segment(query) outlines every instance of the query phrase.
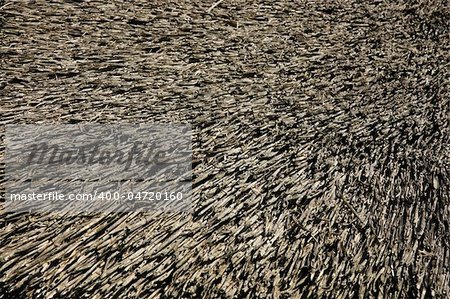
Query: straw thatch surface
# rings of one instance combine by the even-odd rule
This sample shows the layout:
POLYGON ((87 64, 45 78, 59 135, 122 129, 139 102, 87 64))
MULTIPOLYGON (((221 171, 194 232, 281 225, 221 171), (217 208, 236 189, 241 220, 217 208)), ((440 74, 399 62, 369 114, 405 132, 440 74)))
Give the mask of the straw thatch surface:
POLYGON ((8 0, 1 7, 1 68, 0 75, 1 123, 152 122, 181 122, 193 124, 195 191, 198 196, 192 214, 64 216, 0 214, 0 298, 428 298, 450 298, 449 97, 449 9, 447 1, 352 1, 223 1, 215 5, 210 1, 80 1, 8 0))

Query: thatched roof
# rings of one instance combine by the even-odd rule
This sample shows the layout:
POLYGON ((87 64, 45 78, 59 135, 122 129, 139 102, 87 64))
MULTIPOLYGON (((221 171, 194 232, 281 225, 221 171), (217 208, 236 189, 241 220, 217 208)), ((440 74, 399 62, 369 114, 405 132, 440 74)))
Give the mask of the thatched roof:
POLYGON ((449 43, 450 13, 447 1, 359 1, 205 1, 8 1, 0 7, 0 76, 1 124, 28 123, 127 122, 171 122, 192 124, 194 135, 194 190, 197 195, 193 213, 107 214, 84 216, 7 213, 0 209, 0 298, 429 298, 450 297, 450 252, 449 43))

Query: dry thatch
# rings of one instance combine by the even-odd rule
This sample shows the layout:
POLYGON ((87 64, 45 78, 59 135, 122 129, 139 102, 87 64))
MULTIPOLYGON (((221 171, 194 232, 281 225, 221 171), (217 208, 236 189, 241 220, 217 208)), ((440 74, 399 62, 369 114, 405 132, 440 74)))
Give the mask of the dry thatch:
POLYGON ((447 1, 337 1, 167 1, 8 1, 1 6, 1 61, 0 70, 1 124, 19 123, 134 122, 190 122, 194 130, 194 187, 198 197, 192 214, 137 214, 81 216, 28 215, 0 212, 0 298, 429 298, 450 297, 450 255, 449 42, 450 14, 447 1))

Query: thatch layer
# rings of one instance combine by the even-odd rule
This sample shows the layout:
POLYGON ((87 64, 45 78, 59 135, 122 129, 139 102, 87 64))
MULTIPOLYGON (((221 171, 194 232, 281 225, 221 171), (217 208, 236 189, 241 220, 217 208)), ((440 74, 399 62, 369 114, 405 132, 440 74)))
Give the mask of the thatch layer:
POLYGON ((194 164, 196 200, 193 214, 139 214, 75 216, 0 214, 0 298, 288 298, 448 298, 450 294, 449 29, 450 12, 446 1, 417 1, 406 3, 394 1, 313 1, 223 1, 219 3, 208 1, 32 1, 8 1, 1 7, 1 70, 0 75, 1 123, 154 122, 191 122, 194 130, 194 164))

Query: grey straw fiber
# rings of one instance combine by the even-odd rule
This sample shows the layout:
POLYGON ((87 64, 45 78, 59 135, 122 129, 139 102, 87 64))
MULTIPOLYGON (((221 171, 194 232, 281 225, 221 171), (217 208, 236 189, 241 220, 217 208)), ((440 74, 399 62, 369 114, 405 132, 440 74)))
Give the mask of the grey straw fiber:
POLYGON ((15 298, 450 298, 450 164, 449 123, 450 13, 448 1, 231 1, 82 1, 6 0, 0 7, 0 119, 1 125, 24 123, 191 123, 193 132, 193 190, 196 195, 192 213, 100 214, 83 216, 9 213, 0 208, 0 299, 15 298))

